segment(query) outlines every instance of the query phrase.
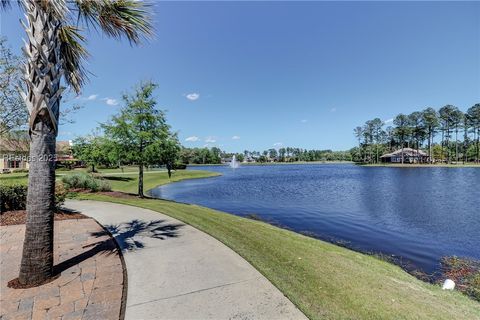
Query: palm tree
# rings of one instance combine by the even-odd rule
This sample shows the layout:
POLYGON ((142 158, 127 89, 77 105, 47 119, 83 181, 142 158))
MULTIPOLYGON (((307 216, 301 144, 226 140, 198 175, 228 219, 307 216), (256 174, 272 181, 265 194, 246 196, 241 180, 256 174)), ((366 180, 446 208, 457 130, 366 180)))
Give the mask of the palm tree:
MULTIPOLYGON (((27 40, 23 49, 26 57, 25 74, 26 89, 22 94, 29 111, 30 159, 31 157, 27 203, 27 221, 19 279, 20 285, 33 285, 40 284, 51 278, 53 267, 53 221, 55 178, 55 149, 61 98, 64 90, 62 86, 62 75, 66 84, 78 93, 87 79, 87 74, 81 63, 89 56, 84 46, 85 38, 80 27, 93 27, 104 32, 109 36, 115 38, 126 38, 133 44, 139 43, 142 38, 150 36, 153 30, 145 3, 134 0, 77 0, 73 1, 61 0, 20 0, 16 1, 26 14, 26 21, 23 25, 27 35, 27 40)), ((0 9, 8 9, 13 1, 0 0, 0 9)))

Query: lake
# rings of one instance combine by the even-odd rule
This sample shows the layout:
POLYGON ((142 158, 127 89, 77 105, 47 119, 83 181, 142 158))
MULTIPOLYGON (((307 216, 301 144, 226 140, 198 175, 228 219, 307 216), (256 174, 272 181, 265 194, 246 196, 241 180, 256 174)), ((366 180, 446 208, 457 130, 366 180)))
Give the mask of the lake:
POLYGON ((235 169, 225 166, 208 166, 191 168, 220 172, 222 176, 204 179, 182 181, 157 188, 151 191, 151 196, 209 207, 242 216, 255 214, 263 219, 299 232, 304 232, 322 239, 342 243, 356 250, 393 255, 428 273, 438 270, 440 257, 448 255, 465 256, 480 259, 480 168, 416 168, 364 167, 347 164, 295 164, 289 165, 245 166, 235 169))

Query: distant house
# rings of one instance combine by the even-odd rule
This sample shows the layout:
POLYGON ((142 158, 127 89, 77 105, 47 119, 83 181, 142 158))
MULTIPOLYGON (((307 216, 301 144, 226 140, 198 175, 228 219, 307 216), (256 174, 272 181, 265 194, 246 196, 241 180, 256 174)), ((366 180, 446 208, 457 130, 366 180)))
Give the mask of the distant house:
POLYGON ((256 158, 249 155, 249 156, 244 157, 244 158, 243 162, 246 163, 254 163, 256 162, 256 158))
MULTIPOLYGON (((0 141, 0 172, 8 172, 20 169, 29 169, 28 157, 29 155, 29 141, 25 139, 6 139, 2 138, 0 141)), ((56 155, 57 163, 59 162, 76 161, 73 156, 71 148, 71 143, 68 141, 57 141, 56 146, 56 155)))
POLYGON ((28 140, 18 139, 20 140, 12 139, 0 139, 0 172, 9 172, 16 169, 28 169, 28 164, 27 160, 29 152, 29 144, 28 140))
POLYGON ((402 163, 402 153, 403 155, 404 163, 424 163, 429 161, 429 155, 423 151, 410 148, 403 148, 403 150, 399 149, 391 153, 385 154, 381 156, 381 161, 385 163, 402 163))

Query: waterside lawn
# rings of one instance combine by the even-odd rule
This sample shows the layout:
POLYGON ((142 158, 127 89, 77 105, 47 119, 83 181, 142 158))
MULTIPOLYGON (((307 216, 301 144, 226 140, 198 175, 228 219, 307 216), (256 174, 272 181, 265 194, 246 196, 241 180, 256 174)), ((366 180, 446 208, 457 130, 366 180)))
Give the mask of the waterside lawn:
MULTIPOLYGON (((114 197, 106 194, 78 193, 71 195, 77 199, 113 202, 146 208, 169 215, 211 235, 235 251, 249 262, 276 286, 311 319, 480 319, 480 304, 457 291, 444 291, 438 286, 420 281, 397 266, 372 256, 363 254, 319 240, 308 237, 261 222, 194 205, 182 204, 171 201, 152 199, 140 199, 133 196, 114 197)), ((158 185, 190 178, 212 177, 219 174, 206 171, 177 171, 170 180, 165 171, 151 171, 145 174, 145 191, 158 185)), ((100 174, 111 182, 113 191, 136 193, 138 176, 132 168, 132 172, 105 172, 100 174)), ((26 181, 26 174, 0 176, 0 184, 6 180, 26 181)))
POLYGON ((308 237, 261 222, 194 205, 182 204, 158 199, 119 198, 97 194, 77 194, 76 199, 106 201, 142 207, 166 214, 193 226, 211 235, 234 250, 249 262, 276 286, 311 319, 480 319, 480 304, 457 291, 444 291, 438 286, 420 281, 397 266, 374 257, 360 253, 322 241, 308 237))

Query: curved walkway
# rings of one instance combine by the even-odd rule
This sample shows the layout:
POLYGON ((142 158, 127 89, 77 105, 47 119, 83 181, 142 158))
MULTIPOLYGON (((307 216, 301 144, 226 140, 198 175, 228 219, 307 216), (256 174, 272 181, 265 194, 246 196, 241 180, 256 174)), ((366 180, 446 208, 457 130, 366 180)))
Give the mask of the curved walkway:
POLYGON ((65 204, 68 208, 76 210, 94 218, 111 231, 123 251, 127 269, 128 285, 125 319, 307 319, 304 315, 274 286, 262 275, 241 257, 223 244, 210 236, 192 227, 170 217, 153 211, 135 207, 103 202, 67 200, 65 204))

